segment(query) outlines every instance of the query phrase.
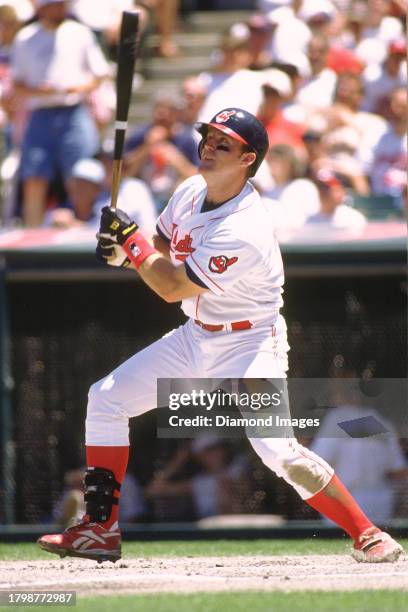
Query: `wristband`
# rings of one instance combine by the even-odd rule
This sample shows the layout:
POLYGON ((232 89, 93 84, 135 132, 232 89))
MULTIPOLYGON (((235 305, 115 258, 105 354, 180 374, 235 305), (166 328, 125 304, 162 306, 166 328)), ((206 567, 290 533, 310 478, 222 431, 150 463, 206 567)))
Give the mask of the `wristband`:
POLYGON ((151 255, 159 252, 151 246, 145 238, 140 232, 136 232, 130 236, 122 246, 123 249, 132 263, 136 270, 138 270, 142 263, 151 255))

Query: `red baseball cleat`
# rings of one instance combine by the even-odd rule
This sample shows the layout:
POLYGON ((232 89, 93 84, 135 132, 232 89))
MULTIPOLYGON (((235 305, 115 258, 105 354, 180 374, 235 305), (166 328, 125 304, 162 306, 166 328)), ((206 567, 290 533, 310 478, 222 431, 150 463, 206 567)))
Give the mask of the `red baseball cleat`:
POLYGON ((61 558, 67 556, 86 558, 95 560, 99 563, 108 560, 114 562, 121 558, 121 533, 116 522, 108 530, 97 523, 84 522, 67 529, 61 534, 44 535, 37 540, 38 544, 43 550, 60 555, 61 558))
POLYGON ((382 531, 376 527, 371 527, 361 534, 355 544, 351 554, 354 559, 360 562, 374 563, 387 562, 395 562, 404 553, 402 546, 395 541, 390 535, 382 531))

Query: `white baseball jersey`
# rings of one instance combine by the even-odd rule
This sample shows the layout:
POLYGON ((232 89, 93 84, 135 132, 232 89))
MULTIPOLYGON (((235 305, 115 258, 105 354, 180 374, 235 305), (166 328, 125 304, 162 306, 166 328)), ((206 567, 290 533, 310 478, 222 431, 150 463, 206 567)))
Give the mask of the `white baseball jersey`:
POLYGON ((171 261, 176 265, 185 263, 189 276, 211 290, 203 294, 183 300, 182 309, 187 316, 209 324, 229 323, 237 321, 248 320, 254 324, 258 322, 274 321, 282 304, 282 288, 284 277, 281 253, 275 236, 272 216, 252 185, 248 181, 240 194, 220 206, 200 213, 206 198, 207 186, 202 175, 196 175, 181 183, 158 220, 158 229, 170 242, 171 261))

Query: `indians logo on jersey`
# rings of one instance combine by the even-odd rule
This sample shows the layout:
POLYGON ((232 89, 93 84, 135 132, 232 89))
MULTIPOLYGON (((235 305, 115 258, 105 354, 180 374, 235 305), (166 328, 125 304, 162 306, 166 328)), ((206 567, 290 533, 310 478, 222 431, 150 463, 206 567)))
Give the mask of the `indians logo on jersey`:
POLYGON ((228 121, 230 117, 236 114, 236 111, 234 110, 230 110, 228 111, 224 111, 218 114, 215 119, 216 123, 222 123, 228 121))
POLYGON ((211 272, 220 274, 226 272, 227 268, 238 261, 238 257, 234 257, 230 258, 224 255, 220 255, 218 256, 214 256, 210 258, 208 267, 211 272))
POLYGON ((173 232, 172 244, 176 253, 175 258, 180 261, 185 261, 189 255, 195 251, 196 249, 192 247, 192 238, 190 234, 185 234, 185 236, 179 240, 177 231, 173 232))

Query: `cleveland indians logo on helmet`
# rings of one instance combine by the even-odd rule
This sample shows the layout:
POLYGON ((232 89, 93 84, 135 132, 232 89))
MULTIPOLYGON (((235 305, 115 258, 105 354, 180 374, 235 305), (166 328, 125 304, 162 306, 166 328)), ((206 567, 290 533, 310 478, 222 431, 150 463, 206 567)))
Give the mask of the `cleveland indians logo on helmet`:
POLYGON ((225 110, 227 111, 223 111, 217 115, 216 115, 215 119, 216 123, 222 123, 228 121, 230 117, 236 114, 236 111, 234 110, 225 110))
POLYGON ((214 256, 210 258, 208 267, 211 272, 220 274, 226 271, 228 267, 237 262, 239 257, 235 257, 229 258, 223 254, 218 256, 214 256))

